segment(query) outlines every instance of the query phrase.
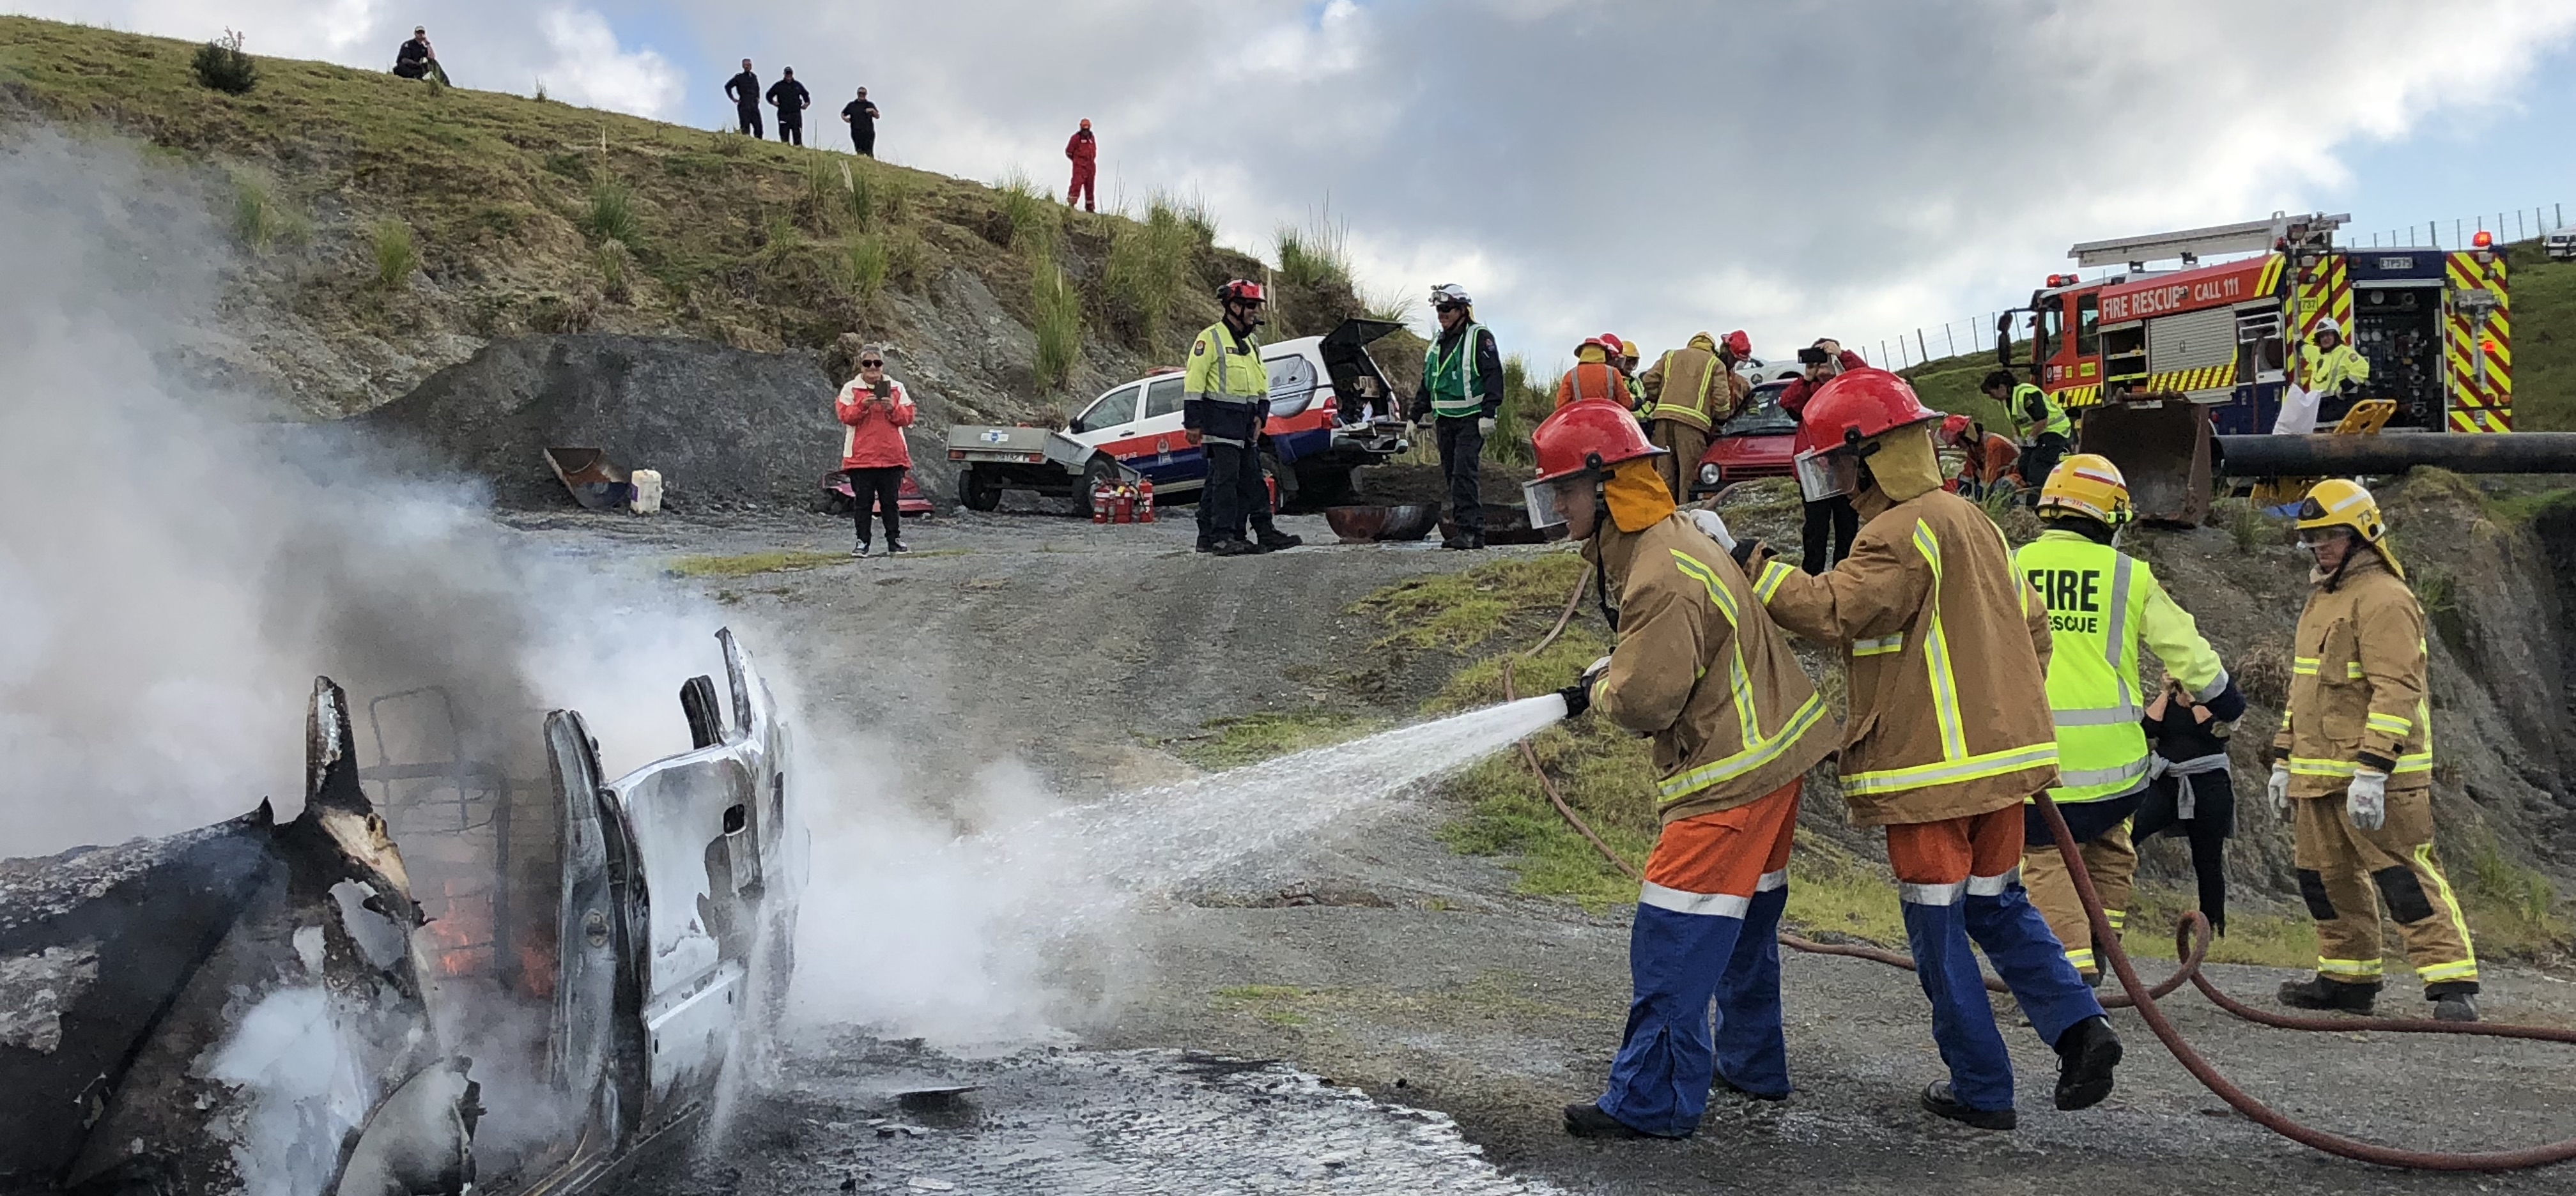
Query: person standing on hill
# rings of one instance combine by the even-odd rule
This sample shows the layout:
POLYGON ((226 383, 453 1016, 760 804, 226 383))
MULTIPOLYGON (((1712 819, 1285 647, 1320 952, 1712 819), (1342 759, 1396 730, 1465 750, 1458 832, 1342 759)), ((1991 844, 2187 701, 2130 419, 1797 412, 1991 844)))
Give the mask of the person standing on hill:
POLYGON ((1719 345, 1709 333, 1694 333, 1684 348, 1668 351, 1638 376, 1638 392, 1642 397, 1639 416, 1647 420, 1650 441, 1669 452, 1655 459, 1654 466, 1677 501, 1688 500, 1691 480, 1708 446, 1720 404, 1732 404, 1733 391, 1725 379, 1731 373, 1719 352, 1719 345))
POLYGON ((1069 140, 1065 152, 1071 163, 1071 180, 1065 198, 1069 208, 1080 194, 1085 212, 1095 212, 1097 142, 1089 119, 1083 118, 1075 134, 1069 140))
POLYGON ((777 109, 778 141, 802 146, 802 113, 811 103, 811 93, 795 78, 793 69, 783 67, 780 79, 767 90, 766 97, 777 109))
POLYGON ((726 82, 725 93, 736 105, 739 133, 761 138, 766 135, 761 108, 762 88, 751 59, 746 58, 741 61, 741 71, 726 82))
POLYGON ((902 384, 885 377, 883 352, 870 346, 859 353, 859 374, 843 386, 835 402, 835 415, 845 427, 842 466, 850 483, 854 500, 856 541, 852 555, 863 559, 871 554, 870 527, 871 506, 881 513, 889 556, 910 551, 901 539, 899 499, 902 480, 912 463, 902 430, 915 424, 916 408, 902 384))
POLYGON ((1260 284, 1235 278, 1217 290, 1222 318, 1195 337, 1184 367, 1183 426, 1193 444, 1202 444, 1208 464, 1200 500, 1198 550, 1221 556, 1247 555, 1296 547, 1303 538, 1277 531, 1261 465, 1260 442, 1270 409, 1269 378, 1252 333, 1261 325, 1266 296, 1260 284), (1247 519, 1254 535, 1246 535, 1247 519))
POLYGON ((1455 283, 1433 287, 1431 300, 1441 332, 1426 349, 1423 376, 1409 413, 1416 424, 1430 424, 1439 450, 1456 534, 1443 540, 1442 548, 1473 551, 1485 547, 1483 514, 1480 496, 1480 462, 1484 440, 1494 431, 1503 399, 1504 371, 1494 335, 1474 319, 1471 297, 1455 283))
POLYGON ((849 125, 855 153, 859 156, 874 158, 875 131, 874 124, 879 115, 879 109, 868 98, 868 89, 863 86, 856 89, 856 98, 842 109, 841 118, 849 125))

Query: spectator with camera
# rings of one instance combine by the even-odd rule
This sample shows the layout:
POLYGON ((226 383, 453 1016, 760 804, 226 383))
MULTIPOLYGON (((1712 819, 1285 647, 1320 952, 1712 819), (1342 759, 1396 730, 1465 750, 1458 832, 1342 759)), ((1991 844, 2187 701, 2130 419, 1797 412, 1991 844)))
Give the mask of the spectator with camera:
MULTIPOLYGON (((1800 420, 1793 451, 1802 455, 1810 450, 1831 448, 1804 418, 1805 407, 1816 391, 1845 370, 1865 368, 1867 364, 1856 352, 1842 349, 1838 341, 1821 338, 1798 352, 1805 376, 1792 381, 1780 396, 1779 407, 1800 420)), ((1814 576, 1846 558, 1859 527, 1858 514, 1846 495, 1804 503, 1802 570, 1814 576)))

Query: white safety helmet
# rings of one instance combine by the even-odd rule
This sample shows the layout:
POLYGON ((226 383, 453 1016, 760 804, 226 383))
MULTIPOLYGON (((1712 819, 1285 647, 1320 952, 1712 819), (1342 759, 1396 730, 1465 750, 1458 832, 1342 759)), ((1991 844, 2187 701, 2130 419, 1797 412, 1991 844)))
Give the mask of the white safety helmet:
POLYGON ((1454 283, 1436 285, 1431 290, 1430 303, 1435 309, 1446 306, 1472 306, 1473 300, 1464 288, 1454 283))
POLYGON ((2320 316, 2312 327, 2312 335, 2334 334, 2340 337, 2341 333, 2339 324, 2332 316, 2320 316))

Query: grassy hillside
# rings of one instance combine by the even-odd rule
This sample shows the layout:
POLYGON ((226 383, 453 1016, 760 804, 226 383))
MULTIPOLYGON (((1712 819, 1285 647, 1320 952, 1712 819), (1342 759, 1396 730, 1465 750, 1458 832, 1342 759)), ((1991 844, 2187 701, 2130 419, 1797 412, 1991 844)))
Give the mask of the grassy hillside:
MULTIPOLYGON (((1138 218, 1070 213, 1023 179, 994 188, 902 167, 513 95, 446 87, 315 62, 258 58, 258 86, 240 97, 199 86, 188 67, 194 44, 24 18, 0 17, 0 124, 34 121, 137 138, 155 148, 154 162, 202 189, 245 252, 240 280, 267 322, 306 338, 302 357, 367 361, 365 370, 286 364, 284 382, 318 415, 362 409, 391 398, 489 338, 536 330, 696 334, 751 349, 822 348, 846 331, 892 342, 943 340, 952 371, 980 373, 958 398, 995 416, 1059 405, 1162 358, 1215 315, 1209 292, 1228 275, 1262 276, 1261 262, 1214 246, 1211 220, 1190 203, 1158 198, 1138 218)), ((1320 326, 1358 309, 1345 272, 1308 264, 1285 314, 1294 325, 1320 326)))
MULTIPOLYGON (((2576 261, 2549 262, 2534 243, 2509 248, 2513 367, 2517 428, 2530 431, 2576 431, 2576 261)), ((1902 371, 1927 404, 1942 410, 1965 413, 1984 419, 1990 428, 2000 427, 2001 409, 1978 393, 1975 386, 1995 365, 1994 353, 1988 351, 1929 361, 1902 371)), ((2020 346, 2016 356, 2027 360, 2027 346, 2020 346)))

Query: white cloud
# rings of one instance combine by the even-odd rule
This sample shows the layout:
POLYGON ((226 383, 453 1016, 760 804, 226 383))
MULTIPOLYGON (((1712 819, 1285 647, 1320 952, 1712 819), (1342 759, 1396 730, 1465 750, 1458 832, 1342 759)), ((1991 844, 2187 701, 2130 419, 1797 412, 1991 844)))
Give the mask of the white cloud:
POLYGON ((562 8, 546 12, 539 23, 545 43, 555 57, 537 70, 551 97, 580 105, 668 119, 677 113, 684 85, 681 73, 654 49, 625 50, 607 19, 594 10, 562 8))

